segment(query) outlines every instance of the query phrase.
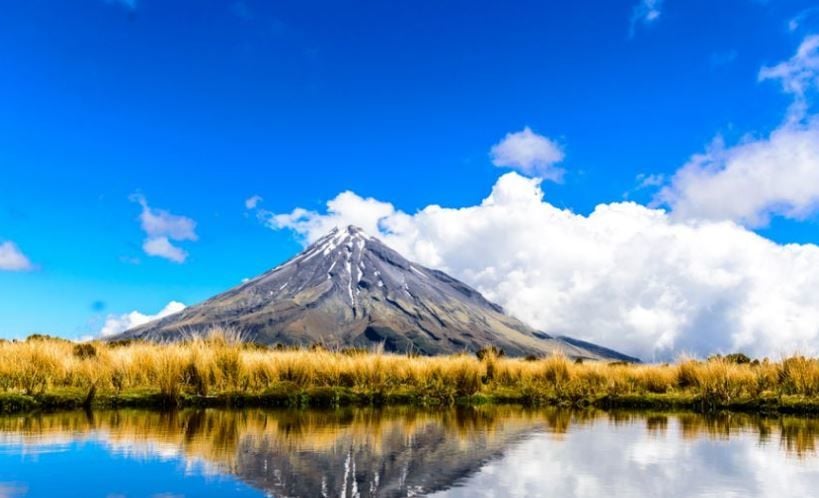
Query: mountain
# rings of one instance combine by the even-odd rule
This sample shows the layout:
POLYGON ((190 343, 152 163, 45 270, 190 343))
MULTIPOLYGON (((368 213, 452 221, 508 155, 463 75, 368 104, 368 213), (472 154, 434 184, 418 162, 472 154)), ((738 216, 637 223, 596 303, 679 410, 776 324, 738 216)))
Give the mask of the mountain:
POLYGON ((368 347, 382 342, 387 351, 412 351, 429 355, 476 351, 490 344, 502 348, 508 356, 553 354, 559 352, 574 358, 635 360, 614 351, 570 338, 553 337, 533 329, 505 313, 501 307, 488 301, 476 290, 442 272, 412 263, 374 237, 367 236, 361 229, 352 226, 342 229, 336 228, 289 261, 239 286, 180 312, 130 330, 117 337, 167 341, 205 333, 216 325, 239 329, 246 339, 265 344, 302 345, 322 344, 328 347, 368 347))

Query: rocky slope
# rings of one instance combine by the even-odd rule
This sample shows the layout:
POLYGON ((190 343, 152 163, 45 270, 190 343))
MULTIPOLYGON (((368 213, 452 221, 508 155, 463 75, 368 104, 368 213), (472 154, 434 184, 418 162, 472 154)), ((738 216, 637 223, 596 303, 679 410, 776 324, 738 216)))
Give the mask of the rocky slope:
POLYGON ((206 333, 216 325, 237 328, 246 339, 265 344, 303 345, 322 344, 330 348, 368 347, 382 342, 387 351, 412 351, 429 355, 474 351, 489 345, 500 347, 509 355, 544 355, 559 352, 574 358, 633 360, 626 356, 608 349, 567 338, 553 337, 533 329, 503 312, 502 308, 488 301, 476 290, 442 272, 410 262, 375 238, 368 236, 357 228, 352 226, 342 229, 335 229, 284 264, 224 293, 175 314, 127 331, 117 338, 142 338, 152 340, 175 340, 194 334, 206 333))

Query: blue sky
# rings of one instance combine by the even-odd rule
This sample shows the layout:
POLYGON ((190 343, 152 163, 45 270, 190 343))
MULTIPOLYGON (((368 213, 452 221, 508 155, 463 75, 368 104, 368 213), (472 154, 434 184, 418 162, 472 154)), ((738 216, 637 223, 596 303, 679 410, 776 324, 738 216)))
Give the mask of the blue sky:
MULTIPOLYGON (((819 14, 810 2, 775 0, 555 2, 404 2, 77 0, 9 0, 0 21, 0 242, 10 242, 26 259, 25 271, 0 271, 0 337, 22 337, 34 331, 76 337, 97 333, 107 317, 136 310, 154 314, 171 301, 193 304, 280 263, 302 247, 292 230, 271 230, 258 215, 289 212, 298 207, 319 211, 343 190, 389 202, 399 211, 412 214, 431 204, 453 207, 479 205, 506 170, 493 166, 490 148, 526 126, 562 151, 562 180, 539 183, 548 203, 587 216, 599 204, 633 200, 642 205, 661 206, 656 191, 718 136, 730 147, 751 137, 764 137, 781 127, 795 99, 776 78, 760 80, 760 70, 789 60, 806 38, 819 30, 819 14), (182 216, 196 225, 171 244, 187 253, 171 259, 145 253, 148 239, 168 236, 167 228, 144 229, 140 198, 151 214, 182 216), (246 198, 262 196, 264 212, 245 208, 246 198), (658 180, 647 188, 637 188, 649 174, 658 180)), ((797 216, 771 216, 762 223, 738 223, 777 243, 819 243, 813 209, 805 209, 797 216)))

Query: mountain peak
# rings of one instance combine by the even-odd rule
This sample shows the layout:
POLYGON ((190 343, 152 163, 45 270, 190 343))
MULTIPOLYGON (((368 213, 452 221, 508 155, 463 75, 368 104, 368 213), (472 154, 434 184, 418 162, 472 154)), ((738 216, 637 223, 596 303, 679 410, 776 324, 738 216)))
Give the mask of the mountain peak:
MULTIPOLYGON (((363 248, 367 242, 377 240, 365 233, 364 230, 353 225, 349 225, 345 227, 335 227, 325 235, 306 248, 301 254, 306 257, 312 257, 319 254, 326 256, 331 252, 346 248, 351 251, 353 245, 363 248)), ((294 260, 299 258, 297 256, 294 260)))
POLYGON ((337 226, 331 229, 323 238, 331 236, 362 238, 366 239, 371 238, 363 229, 355 225, 350 224, 345 226, 337 226))
POLYGON ((587 348, 562 338, 555 338, 532 329, 518 320, 504 314, 502 308, 486 300, 478 291, 442 272, 411 262, 376 238, 368 235, 360 228, 351 225, 333 229, 287 262, 237 287, 181 312, 126 332, 123 336, 162 340, 174 340, 186 334, 205 333, 214 326, 237 327, 248 339, 265 344, 308 345, 319 343, 332 347, 364 347, 381 342, 389 351, 410 351, 433 354, 473 351, 492 345, 500 347, 509 355, 541 355, 560 352, 570 357, 631 359, 597 346, 587 348))

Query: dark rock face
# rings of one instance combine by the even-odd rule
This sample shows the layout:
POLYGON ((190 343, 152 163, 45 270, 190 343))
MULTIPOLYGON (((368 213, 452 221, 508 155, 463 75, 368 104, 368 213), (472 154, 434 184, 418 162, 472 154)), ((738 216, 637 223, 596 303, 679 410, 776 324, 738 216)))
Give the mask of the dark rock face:
POLYGON ((265 344, 303 345, 322 344, 328 347, 368 347, 381 342, 387 351, 412 352, 429 355, 476 351, 490 344, 502 348, 506 354, 514 356, 551 354, 557 352, 576 358, 634 360, 629 357, 601 347, 544 334, 505 314, 501 307, 488 301, 477 291, 444 273, 410 262, 375 238, 369 237, 359 229, 351 226, 344 229, 335 229, 286 263, 218 296, 157 321, 129 330, 117 338, 141 338, 153 340, 172 340, 203 333, 216 326, 237 328, 247 340, 265 344))

